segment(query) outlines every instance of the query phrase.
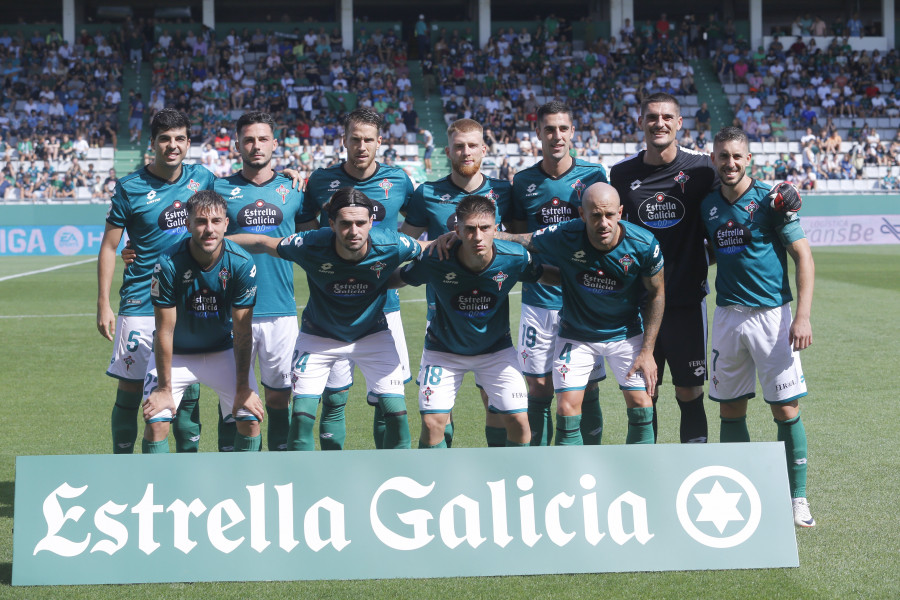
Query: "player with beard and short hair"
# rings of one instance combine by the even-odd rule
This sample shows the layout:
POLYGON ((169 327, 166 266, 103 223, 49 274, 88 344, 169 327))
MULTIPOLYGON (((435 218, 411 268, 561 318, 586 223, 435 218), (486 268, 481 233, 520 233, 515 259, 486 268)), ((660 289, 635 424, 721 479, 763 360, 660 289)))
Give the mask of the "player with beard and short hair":
POLYGON ((401 264, 416 257, 426 245, 388 227, 373 227, 376 204, 360 191, 350 187, 339 189, 326 207, 330 228, 300 232, 281 239, 261 235, 239 234, 230 238, 254 253, 265 253, 295 262, 306 271, 310 296, 301 318, 301 331, 296 344, 297 357, 292 371, 293 387, 292 419, 288 445, 288 450, 313 450, 312 436, 317 406, 336 362, 352 360, 362 370, 372 395, 378 403, 385 418, 384 436, 377 446, 381 448, 410 448, 410 440, 404 393, 404 373, 400 355, 392 337, 384 309, 387 297, 389 275, 401 264))
MULTIPOLYGON (((298 232, 328 225, 328 218, 322 209, 338 189, 351 187, 362 192, 373 201, 374 218, 373 226, 397 230, 400 213, 406 211, 414 188, 409 176, 400 168, 381 164, 376 160, 382 140, 381 131, 383 120, 380 114, 369 108, 359 108, 348 114, 345 120, 343 142, 347 152, 347 160, 332 167, 319 168, 311 174, 305 190, 302 213, 298 216, 298 232), (318 223, 315 217, 321 213, 318 223)), ((323 449, 341 449, 346 435, 344 410, 352 380, 353 366, 351 362, 338 361, 334 366, 322 399, 323 408, 320 423, 320 439, 323 449)), ((411 379, 409 361, 399 308, 399 297, 395 290, 390 290, 385 308, 390 330, 403 365, 405 382, 411 379)), ((373 436, 377 448, 384 437, 385 420, 379 404, 373 396, 366 397, 375 410, 373 421, 373 436)))
POLYGON ((795 525, 801 527, 815 526, 806 496, 807 466, 807 436, 800 416, 799 399, 808 394, 798 352, 812 345, 812 333, 810 320, 815 268, 810 247, 796 214, 800 206, 799 196, 790 184, 783 183, 773 188, 748 176, 751 157, 747 135, 737 127, 726 127, 715 135, 712 157, 722 183, 721 189, 711 193, 702 201, 701 214, 717 258, 716 301, 712 338, 711 399, 719 403, 721 419, 720 442, 749 442, 750 438, 746 422, 748 400, 755 395, 757 372, 766 404, 770 406, 777 428, 777 439, 784 442, 795 525), (792 297, 788 275, 787 254, 795 261, 797 300, 796 316, 792 319, 790 305, 792 297))
MULTIPOLYGON (((570 153, 574 130, 571 110, 563 102, 553 101, 541 106, 537 111, 536 132, 542 148, 542 161, 515 174, 513 182, 513 230, 517 232, 533 232, 545 227, 577 218, 584 190, 594 183, 608 181, 606 167, 574 158, 570 153)), ((562 298, 561 288, 537 283, 522 283, 522 310, 518 350, 529 391, 529 418, 533 445, 549 445, 553 436, 553 421, 551 407, 554 391, 551 375, 554 361, 553 346, 557 335, 562 298)), ((583 405, 582 434, 587 444, 600 444, 603 422, 596 382, 606 377, 601 363, 591 376, 583 405)))
MULTIPOLYGON (((704 197, 720 184, 708 154, 681 148, 675 138, 683 123, 677 99, 666 93, 655 93, 643 99, 639 123, 644 133, 646 149, 614 165, 610 171, 610 183, 616 188, 622 201, 624 218, 651 231, 660 243, 666 262, 666 309, 655 350, 658 371, 661 378, 668 363, 681 415, 680 438, 682 443, 706 443, 708 435, 707 419, 703 403, 703 387, 707 373, 706 350, 706 308, 704 299, 708 292, 707 276, 708 264, 704 233, 699 211, 700 204, 704 197)), ((654 397, 654 432, 658 431, 655 404, 659 392, 654 397)))
MULTIPOLYGON (((428 238, 433 239, 456 229, 457 219, 456 209, 461 201, 469 195, 480 195, 490 200, 495 207, 495 221, 498 226, 504 221, 509 223, 511 216, 511 186, 508 182, 492 178, 481 173, 481 164, 487 150, 483 136, 483 127, 472 119, 461 119, 453 122, 447 130, 448 142, 445 152, 451 164, 451 173, 438 181, 424 183, 417 188, 411 199, 406 217, 400 231, 416 238, 427 232, 428 238)), ((505 446, 507 431, 499 414, 491 413, 489 409, 488 398, 483 389, 479 388, 486 411, 485 435, 488 446, 505 446)), ((435 307, 433 290, 430 284, 426 287, 428 306, 427 321, 433 320, 435 307)), ((447 445, 452 446, 453 424, 452 415, 447 424, 445 436, 447 445)))
POLYGON ((213 190, 200 190, 185 203, 187 228, 191 236, 175 244, 161 254, 153 269, 149 291, 154 307, 156 329, 154 351, 149 360, 143 391, 143 415, 146 422, 142 446, 143 454, 168 453, 169 424, 174 417, 185 389, 197 383, 208 385, 218 394, 221 414, 237 420, 234 448, 238 451, 258 451, 260 447, 260 423, 263 419, 263 409, 250 368, 252 347, 251 322, 256 296, 256 268, 252 259, 245 251, 224 237, 228 223, 225 200, 213 190))
MULTIPOLYGON (((487 398, 486 404, 490 413, 498 418, 503 437, 502 446, 529 446, 531 437, 527 416, 527 390, 518 365, 517 355, 510 336, 508 294, 519 280, 537 281, 544 274, 543 265, 535 264, 530 253, 518 244, 493 239, 496 229, 496 204, 482 195, 466 195, 455 205, 456 223, 454 229, 459 239, 447 252, 447 259, 425 255, 392 274, 391 285, 428 285, 437 306, 427 328, 419 375, 419 407, 422 418, 422 432, 418 448, 447 448, 445 429, 462 380, 468 371, 473 371, 477 384, 487 398)), ((558 270, 548 267, 552 282, 558 283, 558 270)))

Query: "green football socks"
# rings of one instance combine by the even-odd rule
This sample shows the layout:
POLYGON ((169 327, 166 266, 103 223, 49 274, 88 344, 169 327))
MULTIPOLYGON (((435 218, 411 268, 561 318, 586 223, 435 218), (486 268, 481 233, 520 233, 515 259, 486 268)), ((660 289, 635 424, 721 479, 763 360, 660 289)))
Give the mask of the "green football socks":
POLYGON ((599 390, 596 386, 591 389, 586 390, 582 404, 582 418, 580 427, 584 445, 600 445, 603 431, 603 417, 599 399, 599 390))
POLYGON ((792 498, 806 497, 807 467, 807 438, 804 426, 799 416, 783 422, 776 420, 777 428, 777 440, 785 442, 785 448, 787 463, 789 482, 792 498))
POLYGON ((652 424, 653 412, 653 407, 632 407, 627 409, 628 426, 626 438, 626 444, 652 444, 655 442, 652 424))
POLYGON ((399 395, 384 395, 379 397, 379 401, 385 420, 384 449, 409 449, 411 444, 405 398, 399 395))
POLYGON ((385 419, 383 411, 380 405, 374 405, 373 426, 373 437, 376 449, 381 449, 384 447, 385 425, 385 419))
POLYGON ((195 383, 185 389, 175 417, 172 423, 172 429, 177 453, 193 453, 198 452, 201 432, 199 397, 199 384, 195 383))
POLYGON ((323 404, 321 418, 319 425, 319 434, 321 450, 343 450, 346 434, 345 407, 348 399, 349 391, 345 389, 341 391, 325 391, 322 396, 323 404))
POLYGON ((234 451, 234 441, 237 434, 236 423, 233 418, 229 421, 225 421, 221 412, 221 407, 217 403, 218 419, 218 426, 217 430, 218 444, 218 448, 219 452, 230 452, 234 451))
POLYGON ((557 432, 556 445, 560 446, 567 445, 583 445, 581 430, 582 415, 573 415, 569 416, 557 415, 556 434, 557 432))
POLYGON ((746 418, 746 414, 745 416, 734 418, 721 417, 720 434, 720 443, 737 443, 750 441, 750 435, 747 427, 746 418))
POLYGON ((447 449, 452 447, 454 432, 454 425, 453 420, 452 413, 448 422, 445 427, 444 436, 447 449))
POLYGON ((237 432, 234 442, 234 452, 258 452, 261 448, 261 435, 257 435, 252 437, 243 435, 237 432))
POLYGON ((287 450, 287 439, 289 434, 290 420, 290 408, 277 409, 266 406, 267 436, 267 449, 270 451, 283 451, 287 450))
POLYGON ((486 442, 488 447, 502 447, 506 446, 506 438, 507 434, 505 428, 485 426, 485 434, 486 442))
POLYGON ((420 438, 418 446, 419 449, 428 449, 447 448, 446 439, 442 439, 438 444, 431 446, 424 442, 424 438, 420 438))
POLYGON ((142 392, 125 392, 117 389, 116 399, 111 416, 111 431, 114 454, 133 454, 138 432, 137 418, 142 398, 142 392))
POLYGON ((152 442, 142 438, 142 454, 169 453, 169 446, 168 439, 152 442))
POLYGON ((553 435, 553 416, 551 410, 552 396, 546 397, 533 397, 529 395, 528 400, 528 419, 532 435, 531 446, 548 446, 551 444, 553 435))
POLYGON ((288 450, 295 451, 310 451, 315 449, 314 428, 319 401, 319 397, 294 395, 293 399, 292 414, 288 438, 288 450))

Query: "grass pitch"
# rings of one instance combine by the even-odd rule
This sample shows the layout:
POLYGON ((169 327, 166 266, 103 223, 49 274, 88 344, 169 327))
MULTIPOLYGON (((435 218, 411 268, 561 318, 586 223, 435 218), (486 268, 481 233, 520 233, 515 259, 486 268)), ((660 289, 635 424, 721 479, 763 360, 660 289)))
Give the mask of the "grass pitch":
MULTIPOLYGON (((814 249, 817 272, 813 316, 814 345, 801 355, 811 394, 800 402, 810 447, 809 495, 817 527, 797 532, 801 567, 789 569, 368 581, 219 583, 11 588, 14 484, 14 463, 16 455, 109 453, 109 414, 116 384, 104 374, 112 346, 100 337, 95 328, 96 263, 77 258, 0 258, 0 590, 0 598, 88 598, 96 600, 130 597, 193 598, 299 597, 326 598, 601 598, 895 598, 900 596, 900 517, 897 508, 900 422, 895 394, 900 353, 897 336, 900 299, 900 246, 814 249), (7 277, 69 264, 64 268, 12 278, 7 277)), ((483 410, 470 375, 454 408, 457 447, 484 446, 483 410)), ((401 290, 402 310, 414 370, 421 351, 425 308, 423 288, 401 290)), ((348 449, 371 449, 371 410, 365 405, 362 385, 356 385, 348 405, 348 449)), ((614 385, 600 386, 606 424, 604 443, 623 443, 626 425, 624 405, 614 385)), ((678 417, 671 385, 664 381, 660 404, 660 443, 678 443, 678 417)), ((775 440, 775 428, 768 409, 761 400, 751 404, 749 427, 754 440, 775 440)), ((200 450, 215 451, 213 394, 207 390, 200 393, 206 430, 200 450)), ((414 385, 406 389, 414 445, 419 434, 414 385)), ((707 401, 711 440, 719 439, 716 407, 707 401)), ((297 276, 297 299, 306 300, 304 277, 297 276)), ((512 296, 512 316, 516 327, 519 295, 512 296)))

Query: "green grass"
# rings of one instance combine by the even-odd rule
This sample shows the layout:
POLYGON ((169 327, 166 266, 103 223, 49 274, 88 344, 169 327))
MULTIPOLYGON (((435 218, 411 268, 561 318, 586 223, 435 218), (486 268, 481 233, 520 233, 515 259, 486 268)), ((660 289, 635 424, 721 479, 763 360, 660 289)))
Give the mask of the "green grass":
MULTIPOLYGON (((11 588, 14 464, 17 455, 107 453, 110 445, 108 419, 116 384, 104 374, 111 346, 97 334, 95 324, 95 262, 0 282, 0 550, 0 598, 89 598, 93 600, 128 597, 195 598, 297 597, 326 598, 634 598, 894 598, 900 596, 900 519, 897 508, 900 423, 896 393, 900 346, 897 339, 900 298, 900 246, 815 249, 817 276, 813 315, 814 345, 802 355, 811 394, 801 402, 810 446, 809 492, 817 528, 797 532, 801 567, 792 569, 366 581, 164 584, 156 585, 11 588)), ((483 410, 470 376, 454 409, 458 447, 483 446, 483 410)), ((356 385, 348 407, 348 449, 371 449, 371 410, 364 403, 362 385, 356 385)), ((409 348, 415 369, 421 347, 425 308, 420 288, 400 292, 409 348)), ((626 425, 623 403, 614 385, 601 386, 608 443, 623 443, 626 425)), ((661 443, 677 443, 677 412, 670 384, 664 382, 660 404, 661 443)), ((0 258, 0 277, 80 260, 75 258, 0 258)), ((759 401, 751 404, 750 429, 754 440, 775 440, 775 429, 768 409, 759 401)), ((201 393, 207 432, 214 427, 212 393, 201 393)), ((711 440, 719 437, 716 408, 707 402, 711 440)), ((417 414, 413 385, 406 389, 411 416, 417 414)), ((214 451, 214 435, 204 435, 201 450, 214 451)), ((414 417, 410 424, 415 444, 420 426, 414 417)), ((519 296, 513 296, 512 317, 517 320, 519 296)), ((306 299, 301 279, 296 298, 306 299)))

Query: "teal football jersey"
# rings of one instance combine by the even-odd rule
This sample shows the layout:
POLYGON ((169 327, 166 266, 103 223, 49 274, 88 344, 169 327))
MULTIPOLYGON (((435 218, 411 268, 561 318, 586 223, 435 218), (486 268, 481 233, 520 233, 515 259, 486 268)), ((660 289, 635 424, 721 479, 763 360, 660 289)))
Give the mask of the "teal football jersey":
POLYGON ((376 332, 388 329, 384 313, 388 280, 395 269, 403 263, 421 254, 421 247, 416 240, 387 227, 370 229, 368 254, 361 261, 352 263, 340 258, 335 249, 334 232, 329 228, 297 233, 282 240, 278 247, 278 253, 282 258, 296 262, 306 271, 309 290, 309 301, 301 316, 301 331, 313 335, 351 342, 376 332))
POLYGON ((776 213, 765 198, 771 189, 767 184, 754 180, 750 188, 732 204, 724 198, 719 190, 710 193, 701 203, 701 214, 717 258, 716 293, 716 304, 720 306, 739 305, 754 307, 779 307, 792 300, 788 274, 785 245, 806 237, 795 213, 776 213))
POLYGON ((189 252, 190 238, 177 243, 161 254, 153 270, 149 292, 154 305, 162 307, 176 307, 176 322, 174 334, 173 350, 174 354, 190 354, 222 351, 233 347, 233 328, 231 312, 232 307, 253 307, 256 299, 256 268, 250 255, 239 246, 226 239, 220 260, 204 271, 189 252))
MULTIPOLYGON (((552 177, 543 170, 540 162, 517 173, 514 178, 513 187, 513 219, 527 222, 527 231, 532 232, 552 225, 579 218, 578 210, 581 206, 582 193, 589 186, 598 182, 608 182, 608 173, 603 165, 576 159, 570 169, 559 177, 552 177)), ((560 287, 523 283, 523 304, 557 311, 562 308, 562 299, 560 287)))
POLYGON ((203 166, 194 164, 183 164, 181 177, 177 181, 170 183, 154 175, 145 167, 120 179, 116 186, 106 220, 111 225, 124 228, 137 252, 136 260, 125 268, 120 293, 119 314, 131 316, 148 316, 154 314, 149 294, 151 274, 160 254, 187 234, 185 203, 197 190, 214 188, 215 176, 203 166))
POLYGON ((537 281, 543 272, 542 265, 535 265, 530 253, 517 243, 494 240, 494 258, 487 268, 477 273, 471 271, 459 261, 458 254, 461 243, 457 243, 449 259, 441 260, 436 256, 424 254, 401 270, 401 278, 408 284, 416 286, 426 284, 436 295, 436 311, 427 330, 425 342, 426 349, 463 355, 477 355, 499 351, 512 345, 510 333, 508 295, 518 281, 537 281))
MULTIPOLYGON (((400 213, 406 211, 414 189, 412 182, 406 172, 399 168, 376 163, 377 168, 374 174, 365 180, 360 180, 348 175, 341 164, 317 169, 309 177, 304 195, 303 206, 297 222, 307 222, 315 219, 319 214, 320 227, 329 227, 328 216, 320 211, 339 188, 351 187, 362 192, 373 201, 375 206, 374 223, 376 227, 387 227, 393 230, 398 229, 400 213)), ((399 311, 399 298, 395 290, 390 290, 385 312, 399 311)))
POLYGON ((655 276, 663 267, 663 257, 657 240, 649 231, 621 220, 622 236, 620 241, 611 251, 603 252, 591 246, 582 219, 576 219, 537 231, 532 238, 532 248, 543 257, 551 258, 561 271, 563 300, 560 312, 560 336, 586 342, 606 342, 627 339, 643 331, 639 304, 644 288, 642 278, 655 276))
MULTIPOLYGON (((227 178, 217 180, 215 190, 226 199, 228 206, 227 214, 229 219, 227 234, 248 233, 265 235, 279 239, 290 235, 296 231, 296 220, 301 208, 303 193, 297 189, 291 189, 291 179, 277 174, 265 184, 257 185, 247 180, 240 172, 227 178)), ((254 257, 257 268, 258 295, 253 317, 293 316, 297 314, 293 280, 293 268, 291 263, 267 254, 260 254, 254 257)))

